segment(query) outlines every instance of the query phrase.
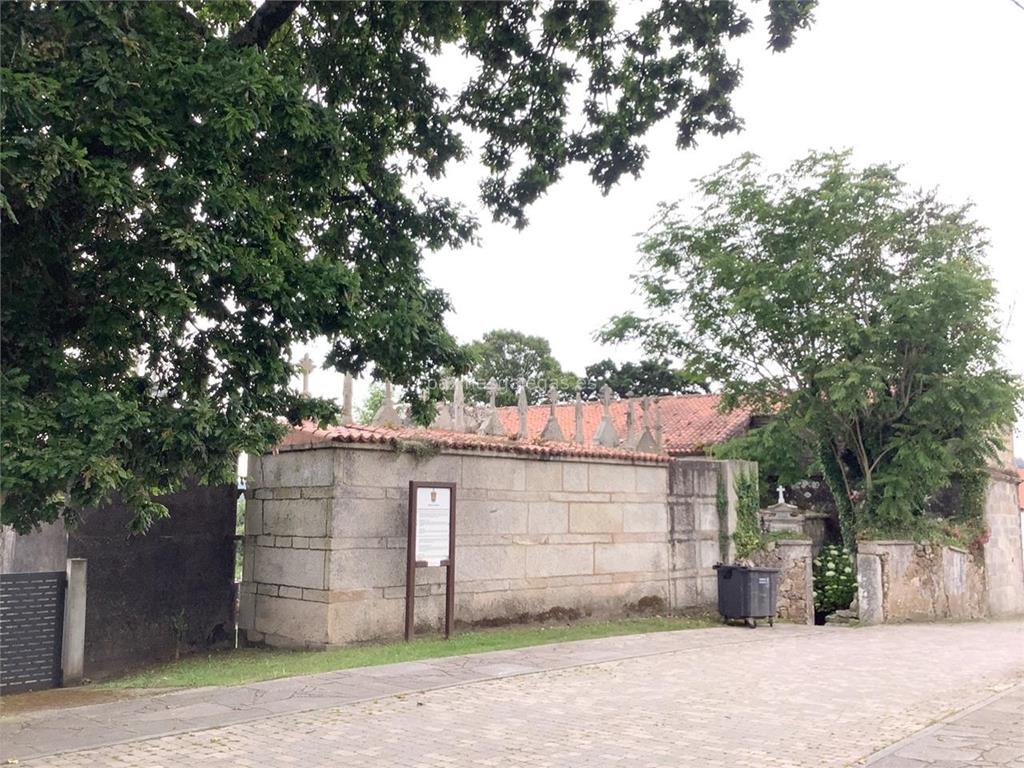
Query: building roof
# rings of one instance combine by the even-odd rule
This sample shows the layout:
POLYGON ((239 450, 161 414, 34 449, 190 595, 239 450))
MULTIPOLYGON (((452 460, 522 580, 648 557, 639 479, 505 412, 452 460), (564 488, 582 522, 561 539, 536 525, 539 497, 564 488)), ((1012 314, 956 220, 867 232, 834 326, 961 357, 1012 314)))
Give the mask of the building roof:
MULTIPOLYGON (((716 394, 666 396, 659 399, 665 448, 670 455, 703 455, 707 448, 744 433, 750 426, 751 412, 743 408, 724 413, 719 411, 721 396, 716 394)), ((584 440, 591 441, 603 416, 603 405, 599 402, 584 402, 583 407, 584 440)), ((527 428, 530 439, 538 439, 547 421, 550 406, 531 406, 528 410, 527 428)), ((575 407, 573 403, 556 405, 556 418, 565 437, 571 440, 575 432, 575 407)), ((626 436, 627 403, 623 400, 612 401, 610 408, 613 423, 620 439, 626 436)), ((498 414, 507 432, 512 435, 518 431, 518 413, 516 407, 498 408, 498 414)), ((634 401, 634 416, 636 425, 640 422, 639 401, 634 401)))
POLYGON ((622 449, 569 443, 542 442, 538 439, 520 441, 515 439, 433 429, 407 427, 395 428, 356 425, 348 426, 335 426, 320 430, 314 423, 308 422, 293 429, 280 443, 280 447, 297 447, 322 443, 362 444, 396 447, 405 442, 425 442, 442 449, 459 450, 470 450, 531 456, 601 458, 647 463, 663 463, 669 460, 667 456, 653 453, 639 453, 622 449))

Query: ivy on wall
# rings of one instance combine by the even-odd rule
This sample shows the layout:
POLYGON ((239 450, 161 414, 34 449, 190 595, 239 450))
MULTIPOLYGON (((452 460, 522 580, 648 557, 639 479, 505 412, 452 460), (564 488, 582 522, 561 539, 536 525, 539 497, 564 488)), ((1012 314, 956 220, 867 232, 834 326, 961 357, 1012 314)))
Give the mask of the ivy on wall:
POLYGON ((763 548, 765 540, 761 530, 759 515, 760 504, 758 476, 756 472, 739 472, 734 481, 734 488, 737 498, 737 516, 736 529, 733 537, 736 547, 736 559, 744 559, 763 548))

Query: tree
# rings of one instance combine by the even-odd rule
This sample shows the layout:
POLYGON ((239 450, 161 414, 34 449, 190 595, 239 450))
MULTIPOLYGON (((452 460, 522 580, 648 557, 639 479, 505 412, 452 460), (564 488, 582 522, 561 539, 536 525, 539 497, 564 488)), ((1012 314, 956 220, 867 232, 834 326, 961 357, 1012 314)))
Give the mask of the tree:
POLYGON ((812 446, 836 498, 847 538, 858 528, 897 534, 913 528, 929 497, 947 486, 953 477, 978 479, 998 444, 998 431, 1011 423, 1021 396, 1020 384, 999 363, 1000 336, 994 318, 995 290, 983 261, 986 244, 981 227, 969 217, 969 209, 941 203, 933 192, 911 192, 889 165, 853 168, 847 153, 811 154, 781 174, 765 176, 754 156, 744 156, 697 184, 705 202, 691 217, 668 205, 641 245, 644 273, 638 280, 648 312, 615 317, 604 331, 607 338, 639 338, 650 352, 674 355, 707 380, 721 382, 726 406, 743 403, 776 416, 776 429, 792 431, 795 444, 812 446))
POLYGON ((597 399, 602 386, 606 383, 617 395, 624 396, 630 393, 639 397, 650 396, 655 397, 705 392, 709 391, 705 384, 695 382, 683 370, 672 367, 667 359, 658 359, 653 358, 643 360, 639 363, 626 362, 620 366, 608 358, 587 367, 582 384, 583 396, 588 399, 597 399))
POLYGON ((488 399, 486 385, 492 378, 499 384, 495 403, 500 406, 508 406, 517 404, 520 379, 526 379, 529 402, 534 404, 545 403, 552 384, 563 394, 574 392, 577 380, 574 375, 563 371, 559 362, 552 356, 549 342, 542 337, 528 335, 512 330, 495 330, 484 334, 482 338, 467 345, 465 350, 471 361, 470 377, 465 386, 467 400, 485 403, 488 399))
MULTIPOLYGON (((23 530, 105 501, 115 490, 136 509, 138 530, 166 511, 151 498, 177 488, 187 475, 206 481, 232 477, 236 454, 268 449, 286 429, 279 419, 330 419, 330 405, 292 392, 288 349, 322 336, 332 344, 328 365, 357 374, 371 364, 377 375, 403 385, 409 406, 421 409, 437 369, 465 370, 466 360, 442 324, 449 300, 421 276, 422 252, 472 240, 477 221, 459 206, 424 190, 450 163, 465 160, 468 134, 483 141, 483 205, 495 219, 524 226, 526 209, 573 163, 586 163, 595 182, 606 192, 623 174, 639 174, 646 154, 641 137, 659 119, 677 120, 680 147, 690 147, 699 135, 739 129, 730 101, 740 70, 725 57, 725 41, 748 32, 749 21, 733 2, 664 3, 646 12, 632 30, 616 27, 615 7, 606 3, 266 2, 255 11, 249 2, 4 3, 2 29, 2 215, 4 243, 2 287, 2 521, 23 530), (431 77, 431 58, 445 47, 461 49, 474 76, 453 94, 431 77), (582 115, 570 112, 570 98, 583 95, 582 115)), ((782 51, 809 21, 809 3, 770 3, 771 46, 782 51)))

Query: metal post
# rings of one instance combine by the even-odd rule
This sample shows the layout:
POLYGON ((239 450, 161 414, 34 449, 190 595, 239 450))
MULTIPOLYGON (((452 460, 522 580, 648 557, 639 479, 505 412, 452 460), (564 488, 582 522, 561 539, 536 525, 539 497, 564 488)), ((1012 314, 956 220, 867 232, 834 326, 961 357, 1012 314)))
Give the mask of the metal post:
POLYGON ((415 552, 416 510, 416 502, 415 481, 410 481, 409 486, 407 552, 406 600, 405 611, 405 640, 410 641, 413 635, 416 573, 415 552))

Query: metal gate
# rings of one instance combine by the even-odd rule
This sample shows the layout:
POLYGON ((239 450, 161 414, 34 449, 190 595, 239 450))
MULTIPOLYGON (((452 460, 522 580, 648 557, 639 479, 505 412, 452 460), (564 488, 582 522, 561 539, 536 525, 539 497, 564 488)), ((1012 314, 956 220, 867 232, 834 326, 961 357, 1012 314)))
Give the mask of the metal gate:
POLYGON ((61 684, 62 639, 66 573, 62 572, 0 574, 0 693, 56 687, 61 684))

